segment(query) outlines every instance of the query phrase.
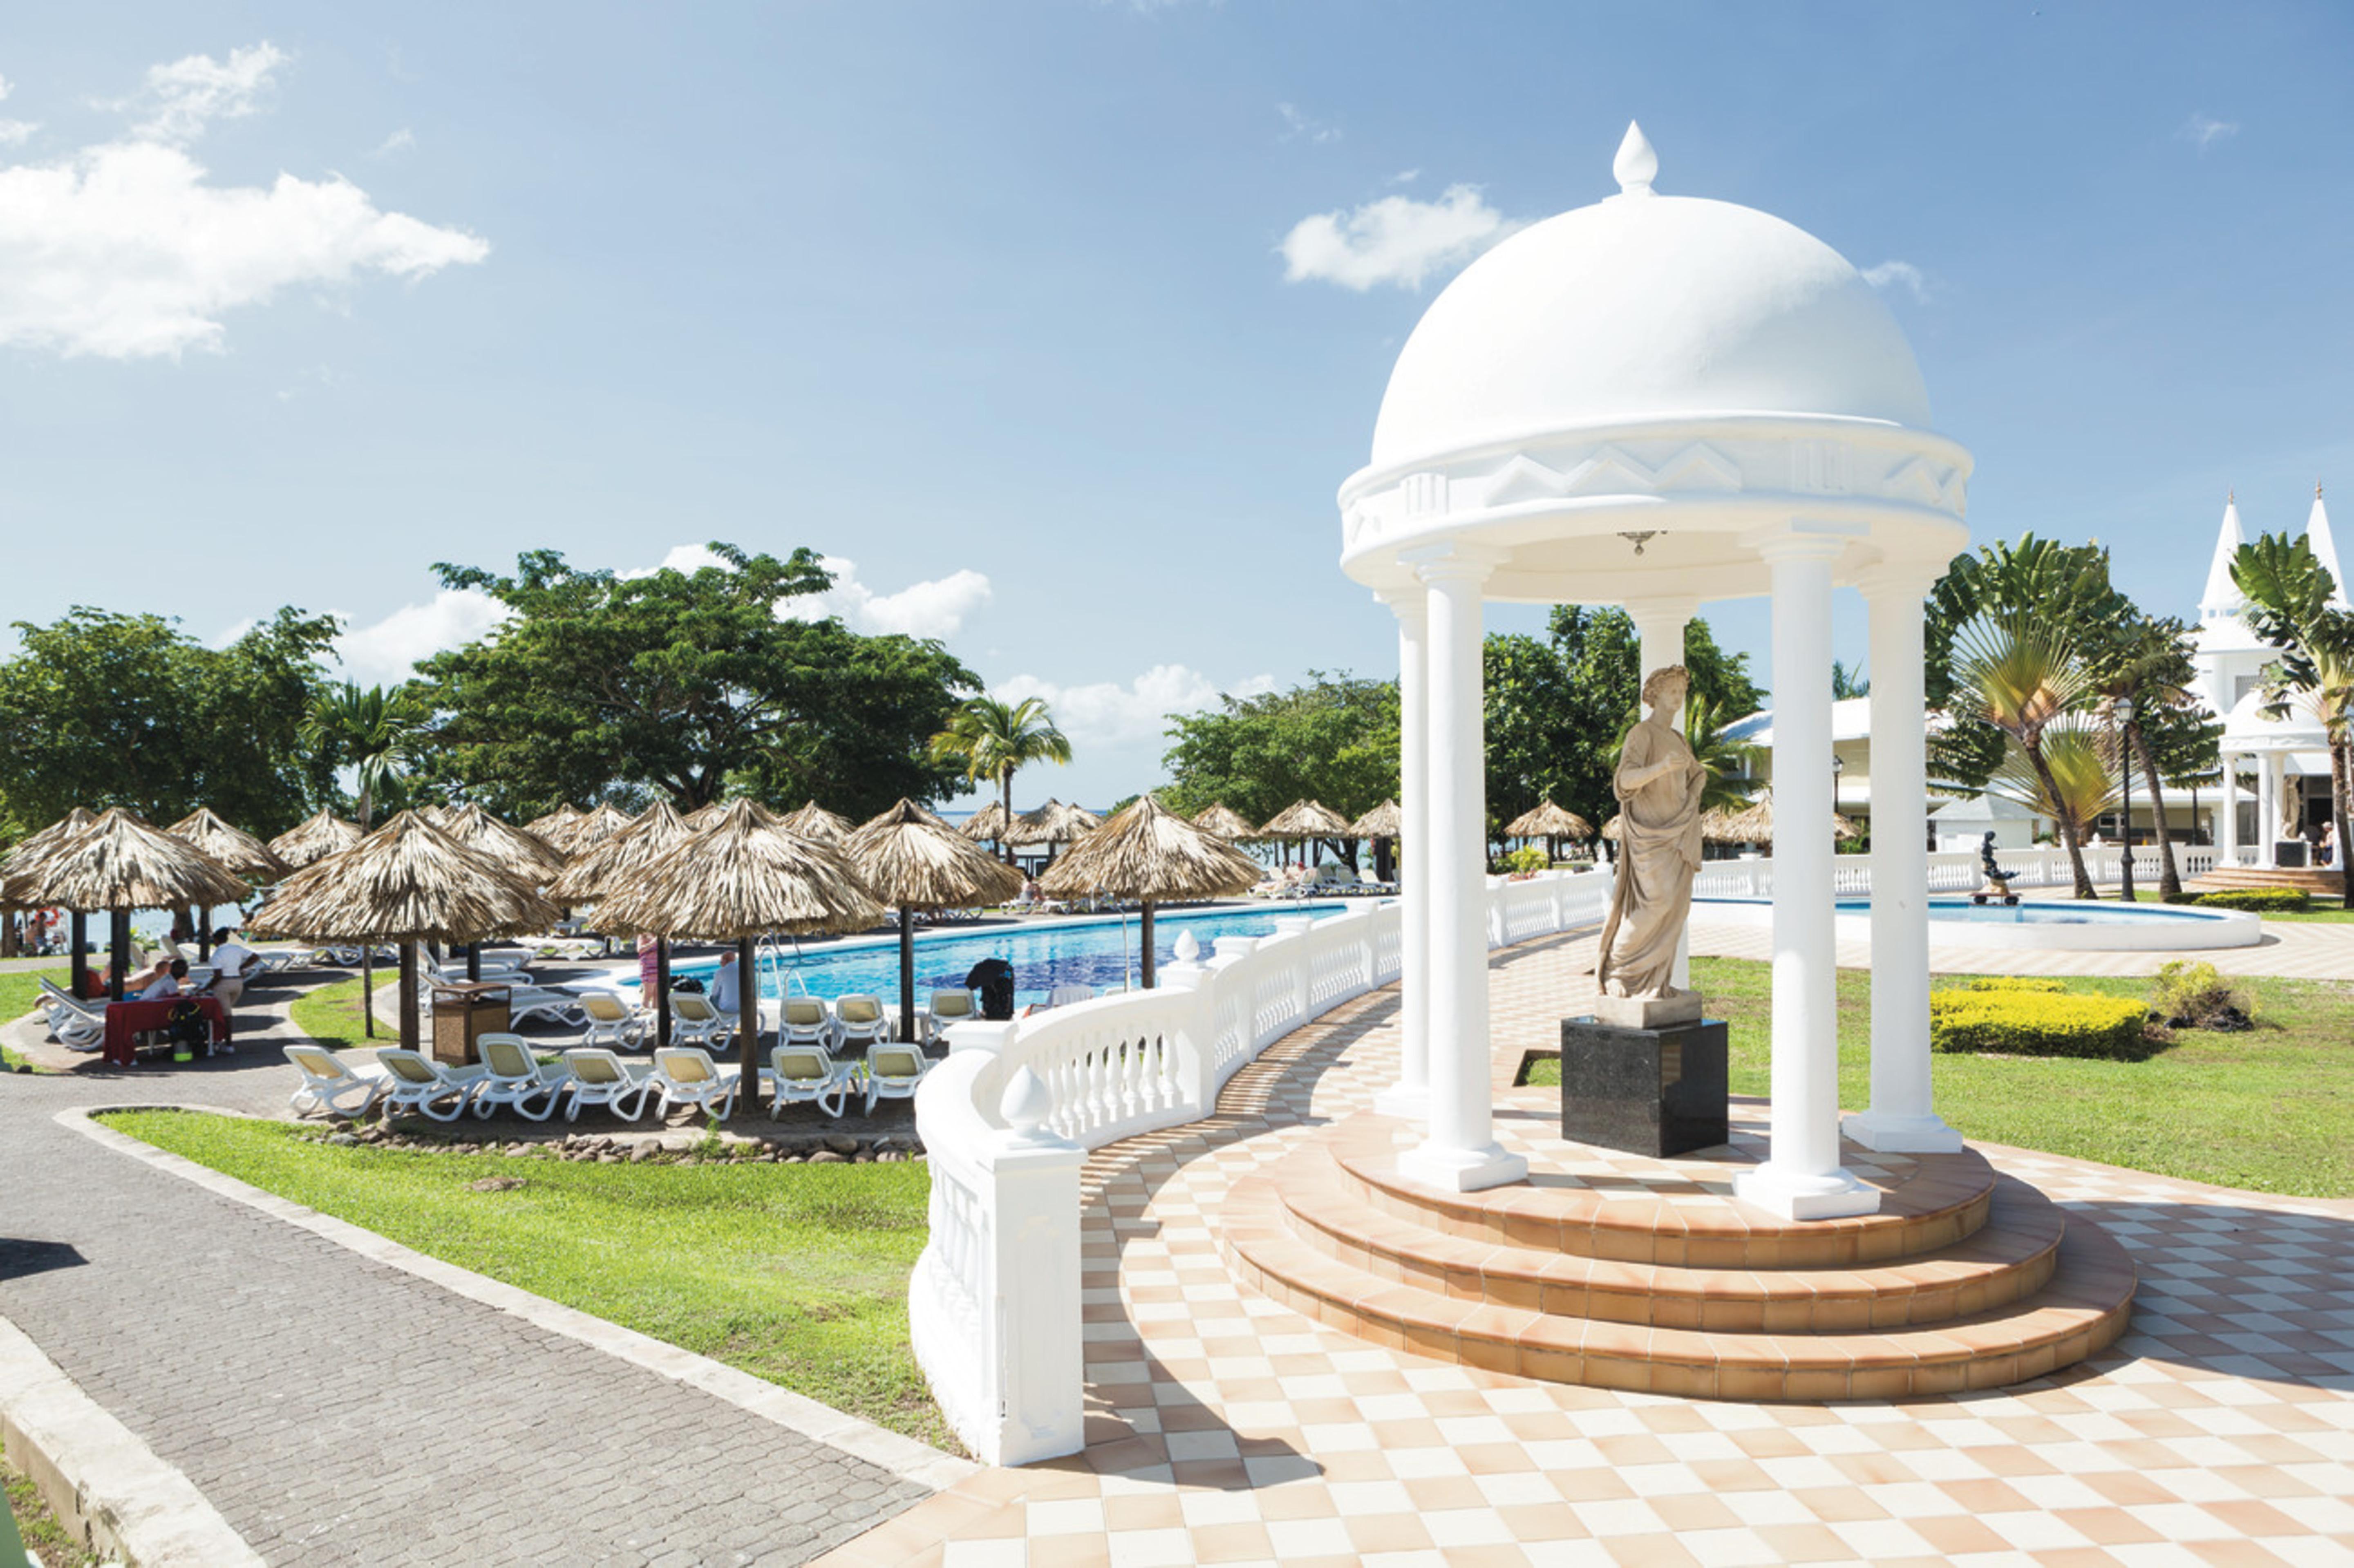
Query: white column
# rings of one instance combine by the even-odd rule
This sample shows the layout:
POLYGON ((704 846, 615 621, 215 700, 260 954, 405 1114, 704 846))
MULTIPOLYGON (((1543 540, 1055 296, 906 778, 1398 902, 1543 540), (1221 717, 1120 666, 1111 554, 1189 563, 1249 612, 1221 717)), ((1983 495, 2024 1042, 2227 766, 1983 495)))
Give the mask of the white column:
POLYGON ((2259 756, 2259 798, 2256 865, 2265 869, 2274 869, 2280 787, 2277 752, 2265 752, 2259 756))
POLYGON ((1765 539, 1759 551, 1771 565, 1776 842, 1774 863, 1770 1143, 1767 1161, 1736 1178, 1735 1195, 1788 1220, 1825 1218, 1876 1213, 1880 1194, 1841 1168, 1839 1104, 1832 806, 1831 563, 1848 541, 1840 534, 1796 529, 1765 539))
POLYGON ((2221 781, 2222 806, 2221 830, 2217 836, 2220 863, 2225 866, 2236 865, 2239 861, 2239 794, 2237 783, 2237 757, 2227 750, 2221 756, 2222 773, 2221 781))
POLYGON ((1377 1097, 1376 1109, 1383 1114, 1426 1124, 1429 1107, 1429 869, 1433 842, 1428 828, 1429 737, 1426 713, 1426 617, 1425 590, 1419 584, 1378 594, 1398 621, 1401 705, 1399 878, 1401 888, 1401 1049, 1399 1079, 1377 1097))
POLYGON ((1863 1147, 1887 1151, 1950 1152, 1962 1148, 1962 1136, 1934 1113, 1928 1013, 1929 968, 1923 602, 1942 572, 1941 565, 1899 563, 1869 572, 1860 583, 1870 612, 1871 781, 1872 797, 1871 943, 1872 1051, 1871 1109, 1845 1121, 1846 1135, 1863 1147))
POLYGON ((1401 1173, 1445 1191, 1474 1191, 1523 1179, 1526 1161, 1501 1150, 1493 1138, 1484 883, 1486 859, 1481 590, 1493 562, 1477 552, 1439 546, 1412 560, 1426 589, 1426 729, 1428 743, 1426 856, 1429 961, 1429 1110, 1426 1140, 1400 1160, 1401 1173))
MULTIPOLYGON (((1639 637, 1640 679, 1646 680, 1657 670, 1683 662, 1686 629, 1699 604, 1693 599, 1665 599, 1631 602, 1625 606, 1639 637)), ((1678 990, 1690 990, 1690 934, 1688 927, 1679 937, 1678 947, 1670 981, 1678 990)), ((1680 710, 1673 717, 1673 727, 1681 734, 1686 729, 1687 715, 1680 710)))

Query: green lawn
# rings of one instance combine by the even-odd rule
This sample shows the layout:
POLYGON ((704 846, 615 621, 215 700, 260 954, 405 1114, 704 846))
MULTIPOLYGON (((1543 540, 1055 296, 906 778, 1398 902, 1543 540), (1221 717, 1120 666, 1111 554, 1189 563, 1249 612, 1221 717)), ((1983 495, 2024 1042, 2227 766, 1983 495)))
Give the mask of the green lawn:
MULTIPOLYGON (((2301 912, 2263 912, 2259 917, 2264 920, 2307 923, 2354 923, 2354 912, 2338 906, 2328 896, 2317 896, 2311 900, 2307 909, 2301 912)), ((2137 885, 2136 902, 2157 902, 2159 896, 2154 887, 2146 887, 2137 885)))
MULTIPOLYGON (((398 1022, 396 1010, 386 1005, 386 998, 378 997, 376 1036, 372 1042, 365 1036, 361 1006, 363 980, 356 974, 348 979, 310 988, 293 1000, 288 1012, 292 1023, 315 1042, 332 1050, 364 1044, 398 1044, 398 1022)), ((380 969, 377 974, 379 983, 385 976, 380 969)))
MULTIPOLYGON (((1936 1109, 1970 1138, 2240 1188, 2330 1198, 2354 1195, 2354 984, 2258 978, 2237 982, 2254 1000, 2257 1028, 2239 1035, 2182 1031, 2174 1045, 2140 1063, 1938 1054, 1932 1058, 1936 1109)), ((1693 983, 1706 994, 1709 1015, 1731 1022, 1731 1086, 1736 1094, 1766 1096, 1769 1087, 1770 969, 1761 962, 1694 958, 1693 983)), ((1864 970, 1840 973, 1840 1097, 1843 1107, 1860 1110, 1869 1104, 1870 979, 1864 970)), ((2068 979, 2069 991, 2147 999, 2155 984, 2150 979, 2068 979)), ((1557 1065, 1543 1062, 1531 1081, 1558 1084, 1557 1065)))
POLYGON ((160 1111, 114 1114, 108 1124, 153 1144, 443 1259, 705 1355, 930 1444, 956 1447, 908 1347, 907 1277, 927 1237, 928 1169, 919 1162, 821 1165, 614 1165, 327 1147, 302 1128, 193 1113, 160 1111), (522 1177, 526 1185, 511 1192, 472 1192, 468 1184, 485 1176, 522 1177))
POLYGON ((13 1021, 34 1010, 39 995, 39 981, 45 979, 63 988, 69 983, 69 970, 60 968, 54 970, 20 970, 0 971, 0 1022, 13 1021))

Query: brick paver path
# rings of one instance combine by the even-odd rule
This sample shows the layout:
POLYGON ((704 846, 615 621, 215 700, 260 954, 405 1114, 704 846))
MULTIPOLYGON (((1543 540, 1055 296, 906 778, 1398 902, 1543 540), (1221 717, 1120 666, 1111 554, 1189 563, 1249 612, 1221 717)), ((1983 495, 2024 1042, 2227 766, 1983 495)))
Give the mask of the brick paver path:
POLYGON ((688 1565, 801 1563, 928 1495, 928 1489, 707 1394, 465 1298, 102 1147, 51 1119, 59 1108, 121 1103, 194 1102, 278 1115, 294 1081, 260 1015, 282 992, 240 1011, 240 1055, 165 1071, 0 1077, 0 1310, 90 1394, 189 1479, 270 1564, 688 1565))
MULTIPOLYGON (((827 1568, 1087 1568, 1097 1564, 1280 1563, 1286 1568, 1422 1568, 1541 1564, 1960 1563, 1984 1568, 2354 1563, 2354 1203, 2240 1192, 2027 1151, 1983 1147, 1990 1160, 2100 1223, 2132 1252, 2142 1278, 2132 1330, 2114 1348, 2081 1366, 2007 1391, 1900 1402, 1759 1405, 1553 1385, 1384 1350, 1307 1319, 1237 1285, 1221 1257, 1215 1223, 1226 1193, 1335 1118, 1363 1108, 1395 1073, 1395 992, 1368 995, 1284 1039, 1227 1086, 1215 1119, 1108 1147, 1091 1159, 1083 1237, 1090 1446, 1068 1460, 980 1473, 832 1554, 827 1568)), ((1591 997, 1591 938, 1551 938, 1491 955, 1497 1081, 1591 997)), ((1554 1091, 1499 1089, 1498 1117, 1557 1117, 1554 1091)))
MULTIPOLYGON (((2354 923, 2269 921, 2264 923, 2264 940, 2251 947, 2184 953, 2168 951, 2115 952, 1932 945, 1931 969, 1940 974, 2027 974, 2062 976, 2154 976, 2165 962, 2180 957, 2211 961, 2224 974, 2311 979, 2354 980, 2354 923)), ((1710 920, 1704 906, 1697 909, 1690 930, 1693 954, 1770 961, 1771 927, 1710 920)), ((1842 969, 1870 968, 1869 940, 1842 940, 1837 943, 1837 962, 1842 969)))

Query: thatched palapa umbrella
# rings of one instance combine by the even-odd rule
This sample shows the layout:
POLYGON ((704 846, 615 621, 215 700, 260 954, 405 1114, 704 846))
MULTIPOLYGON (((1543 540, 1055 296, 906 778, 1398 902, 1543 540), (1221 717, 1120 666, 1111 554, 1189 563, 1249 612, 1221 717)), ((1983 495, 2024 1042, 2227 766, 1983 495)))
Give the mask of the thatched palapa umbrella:
POLYGON ((248 884, 185 841, 157 830, 123 809, 111 809, 0 885, 0 902, 20 906, 60 906, 77 913, 105 912, 111 916, 111 997, 121 1000, 128 958, 130 916, 137 909, 176 910, 192 904, 206 906, 241 900, 252 891, 248 884))
MULTIPOLYGON (((547 889, 547 895, 561 904, 599 903, 628 885, 652 864, 695 835, 666 799, 660 800, 602 842, 578 857, 547 889)), ((671 1010, 669 997, 669 946, 667 938, 657 934, 654 987, 658 1042, 667 1044, 671 1037, 671 1010)))
POLYGON ((523 825, 523 830, 561 853, 568 855, 573 853, 573 839, 580 824, 587 820, 587 813, 568 803, 562 803, 555 810, 540 816, 523 825))
POLYGON ((1149 990, 1156 984, 1154 906, 1164 901, 1226 896, 1245 892, 1260 879, 1261 866, 1225 840, 1167 810, 1148 792, 1083 841, 1047 871, 1040 885, 1049 894, 1066 897, 1099 890, 1139 900, 1141 906, 1142 982, 1149 990))
MULTIPOLYGON (((1772 844, 1774 835, 1774 808, 1770 789, 1744 810, 1725 815, 1716 828, 1719 842, 1772 844)), ((1835 813, 1832 818, 1835 839, 1850 840, 1861 836, 1861 830, 1851 821, 1835 813)))
POLYGON ((1316 853, 1320 860, 1320 841, 1348 837, 1350 831, 1349 821, 1313 800, 1300 800, 1259 828, 1257 836, 1284 842, 1303 842, 1320 845, 1316 853))
POLYGON ((902 1040, 915 1039, 913 912, 1002 901, 1017 893, 1024 880, 1018 871, 993 857, 922 807, 905 800, 861 826, 845 844, 852 863, 868 890, 898 912, 902 1040))
MULTIPOLYGON (((257 885, 271 884, 292 870, 259 839, 229 824, 207 807, 202 807, 164 831, 186 842, 237 875, 257 885)), ((210 958, 211 927, 208 908, 193 920, 200 959, 210 958)))
POLYGON ((419 1044, 418 945, 423 941, 472 944, 545 927, 559 916, 557 908, 489 857, 468 847, 416 811, 403 811, 350 849, 317 862, 282 881, 250 923, 257 930, 313 941, 398 942, 400 951, 400 1024, 402 1046, 415 1050, 419 1044))
POLYGON ((269 849, 289 870, 297 870, 356 844, 364 835, 358 825, 334 816, 330 810, 323 810, 270 842, 269 849))
MULTIPOLYGON (((469 803, 448 810, 438 825, 468 848, 493 862, 522 885, 537 888, 545 885, 564 870, 566 856, 543 841, 486 811, 479 804, 469 803)), ((468 980, 480 980, 479 943, 468 943, 466 969, 468 980)))
POLYGON ((1226 840, 1235 841, 1254 837, 1256 831, 1248 821, 1223 803, 1214 803, 1192 818, 1193 825, 1226 840))
POLYGON ((1402 834, 1402 811, 1396 800, 1387 799, 1350 823, 1350 837, 1371 841, 1374 847, 1376 879, 1387 882, 1393 869, 1389 863, 1391 850, 1402 834))
POLYGON ((1055 845, 1075 843, 1102 826, 1102 819, 1082 808, 1062 802, 1051 797, 1045 804, 1019 817, 1009 832, 1006 842, 1017 847, 1044 843, 1048 844, 1050 864, 1055 845))
POLYGON ((1506 828, 1506 836, 1524 840, 1539 837, 1546 838, 1548 859, 1559 857, 1558 840, 1564 836, 1582 839, 1594 837, 1594 828, 1582 818, 1560 806, 1548 798, 1538 806, 1514 819, 1506 828))
POLYGON ((788 832, 823 843, 838 846, 846 842, 855 827, 847 818, 820 806, 814 800, 810 800, 801 808, 781 817, 780 823, 788 832))
POLYGON ((740 800, 730 803, 711 825, 652 863, 598 908, 598 928, 615 933, 652 932, 665 937, 736 943, 744 1005, 738 1031, 744 1080, 737 1114, 748 1114, 758 1089, 758 995, 753 969, 755 942, 764 935, 864 930, 880 922, 885 913, 839 851, 785 831, 758 803, 740 800))
MULTIPOLYGON (((80 833, 97 819, 94 813, 79 805, 57 821, 22 840, 0 857, 0 887, 5 887, 6 879, 31 867, 47 853, 80 833)), ((86 991, 87 955, 86 916, 80 912, 70 912, 70 982, 75 995, 80 996, 86 991)), ((0 912, 12 907, 0 895, 0 912)))
POLYGON ((599 805, 571 830, 568 843, 559 846, 567 855, 576 856, 591 851, 627 827, 636 819, 631 814, 608 802, 599 805))

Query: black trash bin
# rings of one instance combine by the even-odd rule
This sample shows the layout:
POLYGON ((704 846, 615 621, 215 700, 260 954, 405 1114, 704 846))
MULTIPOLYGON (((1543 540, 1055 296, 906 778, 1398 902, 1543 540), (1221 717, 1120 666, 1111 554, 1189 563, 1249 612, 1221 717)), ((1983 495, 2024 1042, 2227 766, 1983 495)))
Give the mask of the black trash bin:
POLYGON ((1011 963, 1001 958, 990 958, 978 962, 967 974, 964 982, 966 989, 979 991, 981 1018, 986 1021, 1011 1021, 1014 1015, 1014 972, 1011 963))

